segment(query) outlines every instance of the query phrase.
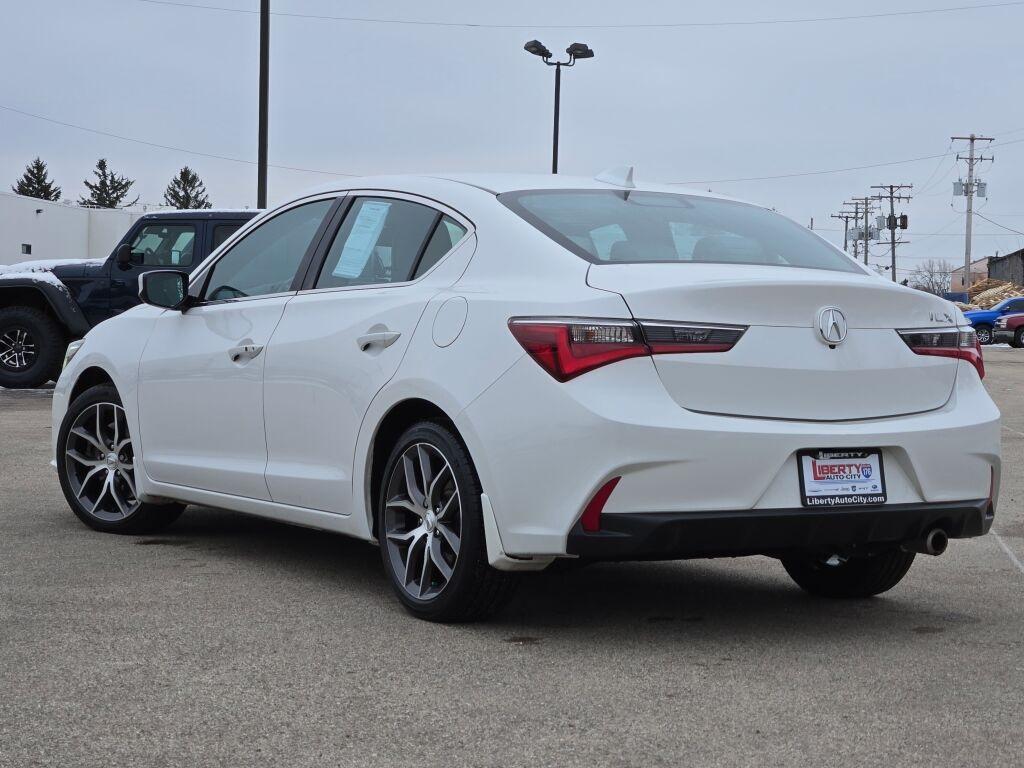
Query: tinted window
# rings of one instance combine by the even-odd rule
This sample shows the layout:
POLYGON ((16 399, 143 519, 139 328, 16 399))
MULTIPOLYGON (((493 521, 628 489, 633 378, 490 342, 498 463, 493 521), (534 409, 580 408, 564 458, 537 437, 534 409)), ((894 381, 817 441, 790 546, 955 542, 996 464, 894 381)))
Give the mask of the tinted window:
POLYGON ((853 261, 799 225, 771 211, 752 205, 695 196, 661 193, 594 190, 547 190, 506 193, 498 196, 504 204, 553 239, 584 258, 599 263, 684 262, 733 263, 801 267, 859 273, 853 261))
POLYGON ((241 224, 224 224, 215 226, 213 234, 212 249, 213 251, 225 242, 225 241, 241 227, 241 224))
POLYGON ((275 216, 247 234, 216 262, 207 281, 205 296, 207 300, 219 300, 272 294, 290 290, 295 275, 316 232, 333 201, 324 200, 302 205, 275 216))
POLYGON ((426 272, 444 256, 464 237, 467 232, 465 228, 453 219, 445 215, 437 225, 417 266, 413 278, 418 277, 426 272))
POLYGON ((432 208, 403 200, 379 198, 359 198, 353 204, 346 216, 332 244, 316 284, 317 288, 402 282, 409 280, 416 261, 440 214, 432 208))
POLYGON ((145 265, 171 267, 192 265, 193 249, 196 233, 195 225, 189 224, 150 224, 144 226, 138 233, 132 243, 132 263, 145 265))

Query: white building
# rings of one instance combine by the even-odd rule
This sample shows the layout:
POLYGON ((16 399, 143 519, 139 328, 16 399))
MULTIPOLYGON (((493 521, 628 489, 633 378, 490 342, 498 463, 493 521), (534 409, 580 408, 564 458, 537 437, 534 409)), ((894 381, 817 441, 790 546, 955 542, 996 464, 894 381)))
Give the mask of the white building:
POLYGON ((51 202, 0 191, 0 265, 43 259, 63 259, 106 258, 132 224, 143 215, 144 211, 131 212, 118 209, 90 209, 62 202, 51 202))

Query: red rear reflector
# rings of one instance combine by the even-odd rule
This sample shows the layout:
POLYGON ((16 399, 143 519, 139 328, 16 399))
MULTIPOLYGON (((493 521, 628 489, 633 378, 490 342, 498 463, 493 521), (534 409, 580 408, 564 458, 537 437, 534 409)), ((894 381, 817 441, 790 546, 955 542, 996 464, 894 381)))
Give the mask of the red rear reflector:
POLYGON ((963 360, 973 365, 982 379, 985 375, 984 363, 980 343, 973 329, 950 328, 937 330, 903 330, 897 331, 911 350, 920 355, 939 356, 963 360))
POLYGON ((636 322, 628 320, 572 318, 514 318, 509 321, 510 331, 533 359, 558 381, 563 382, 606 364, 635 357, 657 354, 704 353, 723 352, 732 348, 747 328, 738 326, 705 326, 694 324, 647 321, 636 322))
POLYGON ((621 477, 614 477, 605 483, 590 500, 585 509, 580 519, 582 527, 585 532, 598 532, 600 529, 600 518, 604 507, 608 499, 615 488, 621 477))

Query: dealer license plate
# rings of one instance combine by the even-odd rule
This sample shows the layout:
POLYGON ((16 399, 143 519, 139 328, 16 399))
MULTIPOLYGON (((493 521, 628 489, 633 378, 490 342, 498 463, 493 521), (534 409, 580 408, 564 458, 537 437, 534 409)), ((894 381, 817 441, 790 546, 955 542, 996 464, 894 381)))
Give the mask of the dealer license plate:
POLYGON ((798 462, 803 506, 808 507, 821 507, 883 504, 887 500, 881 451, 877 449, 812 449, 798 452, 798 462))

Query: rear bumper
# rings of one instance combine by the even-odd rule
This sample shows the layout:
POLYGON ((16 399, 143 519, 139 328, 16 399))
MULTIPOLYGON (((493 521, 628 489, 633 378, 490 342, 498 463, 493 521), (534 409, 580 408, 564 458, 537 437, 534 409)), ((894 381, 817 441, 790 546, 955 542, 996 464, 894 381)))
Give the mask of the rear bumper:
POLYGON ((612 560, 673 559, 753 555, 760 554, 777 555, 793 551, 839 553, 904 542, 919 538, 932 528, 941 527, 950 538, 967 538, 986 534, 992 525, 994 511, 988 499, 961 502, 882 505, 846 508, 759 509, 736 511, 606 514, 601 517, 601 532, 586 533, 577 522, 567 538, 567 552, 585 559, 612 560))

